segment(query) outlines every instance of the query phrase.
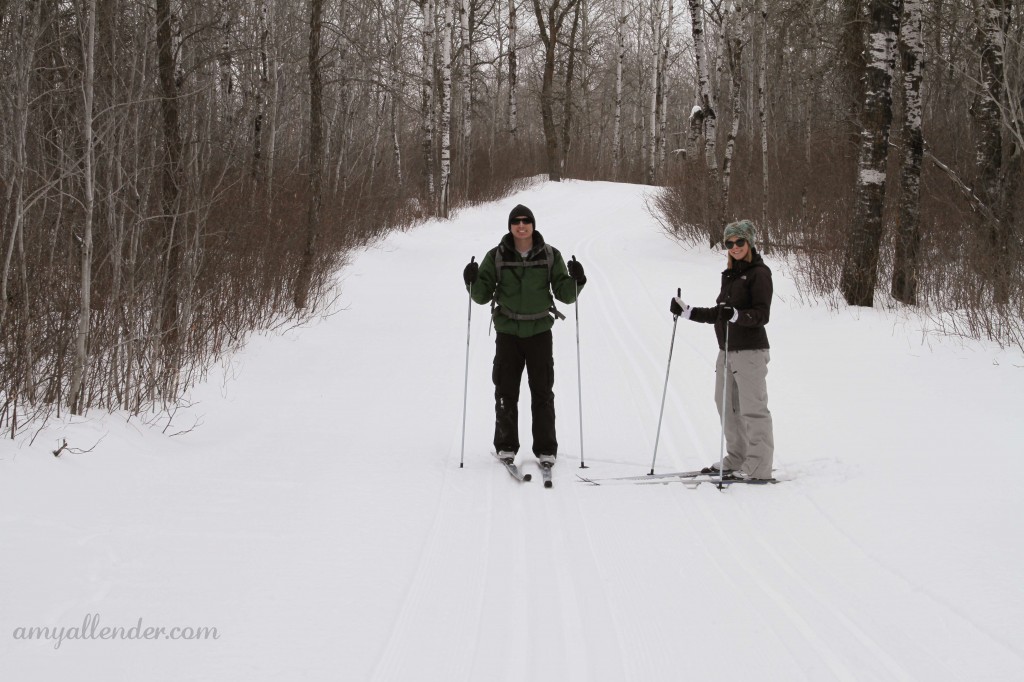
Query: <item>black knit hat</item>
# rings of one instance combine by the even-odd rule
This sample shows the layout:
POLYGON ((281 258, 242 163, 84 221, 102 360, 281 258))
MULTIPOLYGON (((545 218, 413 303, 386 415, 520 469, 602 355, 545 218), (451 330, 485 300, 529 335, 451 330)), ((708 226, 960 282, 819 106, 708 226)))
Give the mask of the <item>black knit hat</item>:
POLYGON ((513 208, 509 215, 508 226, 510 231, 513 219, 519 217, 528 217, 533 223, 536 229, 536 223, 533 212, 526 206, 519 204, 513 208))

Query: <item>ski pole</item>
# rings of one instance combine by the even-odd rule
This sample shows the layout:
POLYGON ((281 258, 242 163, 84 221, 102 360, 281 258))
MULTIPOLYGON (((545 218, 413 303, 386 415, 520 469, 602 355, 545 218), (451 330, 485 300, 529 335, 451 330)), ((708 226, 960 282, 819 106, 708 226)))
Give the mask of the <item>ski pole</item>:
MULTIPOLYGON (((671 340, 665 381, 659 417, 651 469, 648 475, 654 475, 654 470, 660 436, 660 432, 668 386, 670 369, 676 331, 679 315, 673 315, 673 328, 671 340)), ((681 287, 677 291, 677 297, 681 297, 681 287)))
MULTIPOLYGON (((577 362, 578 378, 578 393, 579 411, 580 415, 579 419, 580 439, 580 468, 583 469, 587 468, 584 459, 583 434, 583 418, 582 399, 581 376, 580 344, 579 327, 578 301, 579 285, 580 283, 576 282, 576 296, 575 300, 576 326, 577 362)), ((571 261, 576 262, 574 254, 571 261)))
POLYGON ((719 479, 718 488, 722 490, 724 477, 724 460, 725 438, 725 418, 727 406, 728 382, 728 358, 729 336, 729 322, 725 322, 725 336, 723 370, 723 376, 722 380, 723 384, 721 412, 721 431, 720 450, 719 479))
MULTIPOLYGON (((464 467, 464 455, 465 433, 467 406, 468 384, 469 361, 470 339, 472 304, 471 285, 467 285, 468 299, 467 336, 464 383, 464 401, 462 421, 462 430, 460 460, 460 468, 464 467)), ((471 259, 471 263, 475 262, 475 255, 471 259)))

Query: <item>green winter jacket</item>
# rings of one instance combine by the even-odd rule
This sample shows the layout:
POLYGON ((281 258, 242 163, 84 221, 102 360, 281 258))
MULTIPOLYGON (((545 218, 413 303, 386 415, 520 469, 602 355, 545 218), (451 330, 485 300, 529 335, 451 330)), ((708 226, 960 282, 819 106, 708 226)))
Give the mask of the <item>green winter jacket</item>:
POLYGON ((514 320, 502 312, 503 308, 516 314, 525 315, 544 313, 555 304, 551 292, 558 301, 569 304, 576 301, 577 283, 569 276, 565 262, 557 249, 551 248, 553 260, 550 270, 550 282, 545 241, 536 229, 533 234, 533 247, 524 259, 516 250, 512 234, 506 234, 498 246, 488 252, 480 264, 478 276, 471 289, 471 298, 479 304, 485 304, 496 299, 493 320, 495 331, 524 338, 551 330, 555 318, 551 313, 534 320, 514 320), (503 264, 500 275, 500 282, 496 282, 496 256, 500 248, 503 264), (509 264, 526 262, 532 265, 521 266, 509 264))

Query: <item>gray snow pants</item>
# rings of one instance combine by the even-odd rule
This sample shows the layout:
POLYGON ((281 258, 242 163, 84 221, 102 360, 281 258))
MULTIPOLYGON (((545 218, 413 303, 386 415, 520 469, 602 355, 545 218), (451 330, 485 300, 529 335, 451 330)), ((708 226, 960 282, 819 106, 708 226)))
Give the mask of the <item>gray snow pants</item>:
MULTIPOLYGON (((727 455, 723 464, 726 469, 741 470, 753 478, 772 478, 774 444, 772 418, 767 405, 767 366, 770 359, 769 350, 756 350, 732 351, 728 354, 727 402, 725 406, 724 425, 727 455)), ((720 351, 717 358, 715 401, 721 419, 723 386, 722 376, 725 363, 725 353, 720 351)))

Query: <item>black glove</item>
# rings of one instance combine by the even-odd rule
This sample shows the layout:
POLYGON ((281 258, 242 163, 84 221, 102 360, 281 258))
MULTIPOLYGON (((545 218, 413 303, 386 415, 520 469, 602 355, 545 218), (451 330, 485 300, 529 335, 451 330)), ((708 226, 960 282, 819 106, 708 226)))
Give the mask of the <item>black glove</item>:
POLYGON ((737 311, 732 306, 724 305, 718 305, 718 320, 726 323, 733 322, 737 311))
POLYGON ((683 301, 680 296, 673 297, 670 303, 670 311, 676 318, 681 316, 686 319, 690 319, 692 307, 683 301))
POLYGON ((569 276, 581 285, 587 281, 584 273, 584 269, 581 263, 575 260, 575 256, 573 259, 567 263, 567 267, 569 276))
POLYGON ((463 272, 463 276, 464 282, 467 286, 472 284, 478 279, 479 266, 475 261, 471 261, 465 268, 463 272))

